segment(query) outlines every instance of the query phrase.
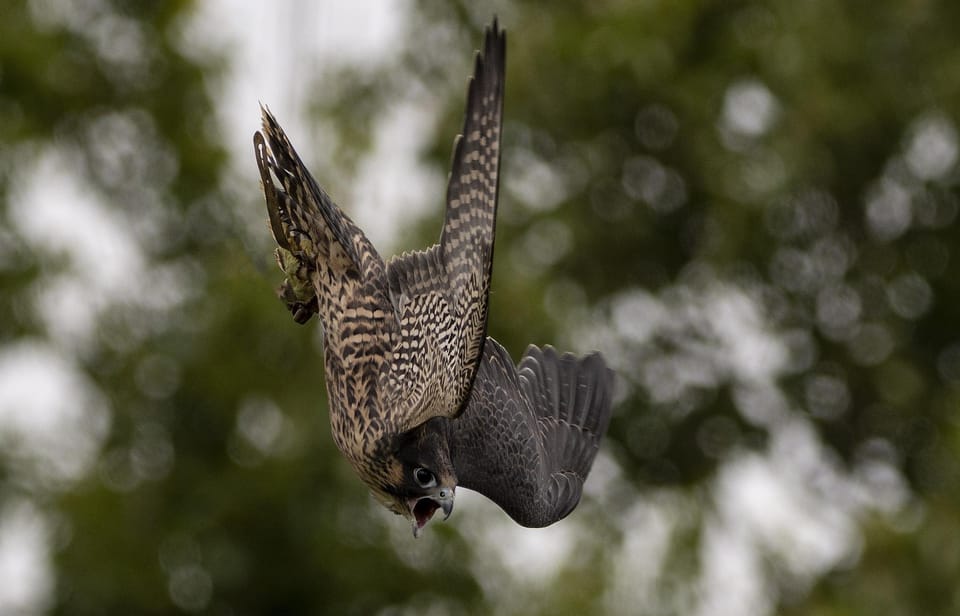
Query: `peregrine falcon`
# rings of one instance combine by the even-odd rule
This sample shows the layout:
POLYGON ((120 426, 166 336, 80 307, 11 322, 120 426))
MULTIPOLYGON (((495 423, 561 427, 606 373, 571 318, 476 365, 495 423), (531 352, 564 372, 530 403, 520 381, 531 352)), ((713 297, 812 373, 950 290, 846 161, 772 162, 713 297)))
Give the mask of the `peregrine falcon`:
POLYGON ((439 242, 425 250, 402 254, 385 262, 362 231, 341 210, 312 177, 270 111, 262 108, 263 130, 254 134, 254 147, 279 265, 287 277, 277 292, 299 324, 317 314, 323 330, 324 362, 332 432, 336 445, 374 495, 385 507, 411 520, 415 537, 439 509, 449 518, 457 486, 474 489, 494 501, 522 526, 546 526, 564 517, 575 507, 610 417, 612 374, 598 353, 580 358, 531 345, 517 366, 504 348, 486 333, 498 191, 505 64, 505 34, 495 21, 486 28, 482 51, 477 53, 467 92, 467 108, 461 135, 455 140, 446 197, 446 214, 439 242))

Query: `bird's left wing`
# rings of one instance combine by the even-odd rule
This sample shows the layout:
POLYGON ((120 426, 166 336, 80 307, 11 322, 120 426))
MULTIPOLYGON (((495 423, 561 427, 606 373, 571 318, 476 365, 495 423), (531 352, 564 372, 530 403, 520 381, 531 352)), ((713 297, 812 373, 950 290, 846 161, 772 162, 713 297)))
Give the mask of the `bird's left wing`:
POLYGON ((498 504, 519 524, 530 527, 547 526, 567 516, 579 502, 583 486, 610 420, 613 382, 613 374, 597 352, 583 357, 559 353, 551 347, 530 346, 516 368, 507 352, 496 340, 488 338, 473 388, 463 413, 457 418, 444 421, 451 456, 460 486, 478 491, 498 504))
POLYGON ((401 340, 393 356, 393 364, 387 378, 387 404, 402 413, 400 431, 408 430, 435 416, 452 416, 459 412, 469 392, 483 350, 492 264, 499 177, 500 145, 505 69, 505 34, 495 21, 485 32, 483 50, 476 55, 474 73, 468 85, 467 104, 462 134, 455 141, 447 193, 446 215, 440 242, 427 250, 407 253, 391 260, 387 264, 391 295, 400 322, 401 340))
MULTIPOLYGON (((345 406, 353 410, 369 398, 396 342, 397 323, 389 296, 385 264, 368 238, 333 201, 314 179, 273 115, 263 107, 263 129, 254 136, 255 153, 267 206, 271 230, 278 245, 277 258, 287 277, 280 289, 280 295, 298 322, 304 323, 316 312, 323 326, 324 363, 330 397, 334 407, 345 406)), ((347 433, 355 434, 358 441, 367 435, 360 414, 352 412, 332 412, 331 417, 336 438, 344 439, 347 433)), ((373 424, 373 418, 363 417, 363 421, 373 424)))

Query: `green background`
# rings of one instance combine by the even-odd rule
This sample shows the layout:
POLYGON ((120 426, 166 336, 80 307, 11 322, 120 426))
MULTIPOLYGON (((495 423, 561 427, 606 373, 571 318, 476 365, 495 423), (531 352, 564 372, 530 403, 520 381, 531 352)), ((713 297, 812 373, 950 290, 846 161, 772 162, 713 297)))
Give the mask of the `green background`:
MULTIPOLYGON (((75 615, 195 612, 218 614, 954 614, 960 612, 960 284, 956 269, 960 87, 959 4, 950 0, 883 1, 432 3, 405 4, 402 46, 362 69, 333 60, 276 67, 283 90, 255 94, 276 109, 296 87, 310 100, 306 133, 290 135, 296 145, 324 141, 309 164, 333 196, 348 195, 376 138, 375 123, 399 100, 434 105, 420 157, 431 191, 415 216, 401 216, 391 235, 396 248, 417 248, 437 238, 452 135, 458 130, 471 54, 494 10, 508 31, 507 122, 489 331, 517 357, 530 342, 580 351, 601 349, 618 373, 615 416, 582 504, 569 519, 546 531, 519 529, 484 499, 460 496, 455 514, 414 542, 407 524, 375 505, 330 442, 317 323, 297 327, 273 293, 282 276, 274 267, 252 151, 217 127, 224 75, 245 71, 226 44, 186 48, 181 34, 196 7, 190 2, 7 2, 0 29, 0 367, 35 378, 0 381, 0 527, 36 530, 52 575, 23 610, 75 615), (9 417, 29 418, 48 399, 60 400, 60 438, 39 448, 9 417), (83 201, 31 207, 64 191, 64 175, 82 184, 83 201), (64 207, 90 222, 74 233, 49 219, 64 207), (123 243, 95 241, 103 223, 122 233, 123 243)), ((252 104, 243 141, 257 128, 258 110, 252 104)), ((310 22, 291 28, 291 36, 311 36, 310 22)))

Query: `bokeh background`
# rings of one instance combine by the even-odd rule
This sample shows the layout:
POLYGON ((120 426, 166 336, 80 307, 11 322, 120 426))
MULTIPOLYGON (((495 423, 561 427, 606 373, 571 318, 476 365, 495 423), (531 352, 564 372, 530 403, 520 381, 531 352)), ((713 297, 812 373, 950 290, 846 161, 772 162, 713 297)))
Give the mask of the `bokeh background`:
POLYGON ((382 614, 931 615, 960 613, 960 329, 958 121, 960 117, 960 4, 952 0, 874 1, 418 2, 410 0, 331 2, 8 0, 0 27, 0 614, 382 614), (415 541, 407 524, 373 503, 329 437, 317 323, 297 327, 273 293, 279 283, 251 146, 261 101, 272 108, 319 179, 386 254, 423 246, 437 237, 451 143, 460 121, 472 55, 493 12, 509 30, 504 166, 489 329, 517 358, 529 342, 603 352, 618 373, 615 416, 580 506, 568 519, 546 530, 522 530, 483 498, 462 490, 454 516, 415 541))

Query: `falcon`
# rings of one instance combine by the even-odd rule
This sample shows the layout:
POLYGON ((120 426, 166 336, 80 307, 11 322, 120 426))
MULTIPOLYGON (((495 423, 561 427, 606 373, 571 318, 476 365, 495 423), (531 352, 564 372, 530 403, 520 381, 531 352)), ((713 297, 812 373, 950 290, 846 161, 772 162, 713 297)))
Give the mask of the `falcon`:
POLYGON ((390 510, 409 519, 416 537, 439 509, 449 518, 458 486, 484 493, 523 526, 542 527, 565 517, 576 505, 610 419, 612 375, 597 352, 583 357, 531 345, 516 366, 502 346, 486 334, 498 194, 506 36, 495 20, 485 30, 483 49, 476 54, 462 132, 454 143, 444 222, 438 244, 384 261, 366 236, 332 200, 311 175, 272 114, 262 107, 263 129, 254 135, 254 146, 279 266, 287 276, 277 292, 298 323, 306 323, 316 313, 322 326, 324 364, 332 434, 336 445, 377 499, 390 510))

